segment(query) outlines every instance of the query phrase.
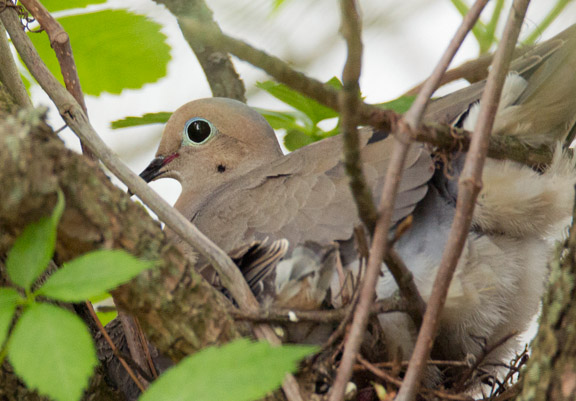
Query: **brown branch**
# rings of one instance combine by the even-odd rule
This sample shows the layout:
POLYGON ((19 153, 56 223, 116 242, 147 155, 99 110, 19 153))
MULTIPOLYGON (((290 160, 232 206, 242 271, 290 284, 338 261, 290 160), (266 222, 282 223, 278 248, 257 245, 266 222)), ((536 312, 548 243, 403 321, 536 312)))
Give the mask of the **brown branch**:
MULTIPOLYGON (((375 229, 366 272, 360 288, 360 297, 335 382, 330 394, 330 401, 338 401, 343 399, 346 385, 352 373, 352 368, 360 347, 368 321, 369 308, 374 298, 376 283, 378 279, 382 262, 389 253, 388 234, 391 224, 395 200, 404 167, 405 162, 412 140, 412 131, 419 126, 427 104, 449 64, 468 32, 472 28, 487 0, 479 0, 474 5, 462 23, 446 51, 415 101, 406 115, 405 120, 401 120, 394 132, 394 146, 391 159, 387 170, 380 200, 378 221, 375 229)), ((408 297, 420 298, 414 282, 407 286, 402 284, 410 280, 410 276, 394 275, 402 290, 410 290, 408 297)), ((416 318, 416 324, 420 318, 416 318)))
POLYGON ((502 88, 528 4, 530 0, 514 0, 506 25, 502 41, 495 54, 493 65, 481 101, 479 118, 472 141, 459 182, 456 212, 450 235, 440 265, 434 284, 422 325, 404 382, 397 396, 397 401, 413 401, 416 397, 425 366, 436 334, 439 319, 456 266, 467 237, 469 230, 476 198, 481 188, 481 175, 488 148, 490 136, 502 88))
MULTIPOLYGON (((229 312, 232 317, 237 320, 245 320, 262 323, 295 323, 302 322, 325 323, 334 323, 343 321, 352 309, 350 305, 346 307, 330 310, 295 310, 271 309, 247 312, 236 309, 230 309, 229 312)), ((372 305, 370 315, 378 315, 383 313, 398 312, 405 312, 409 310, 410 306, 407 302, 397 298, 388 298, 379 300, 372 305)))
POLYGON ((131 379, 136 385, 141 392, 146 391, 143 385, 138 378, 135 373, 118 351, 117 348, 104 327, 100 321, 93 308, 91 303, 87 301, 86 304, 90 313, 100 332, 110 347, 112 351, 128 374, 131 379))
MULTIPOLYGON (((75 63, 69 36, 58 21, 52 17, 52 16, 44 6, 36 0, 20 0, 24 7, 29 11, 49 37, 51 46, 55 52, 66 88, 79 104, 86 115, 88 114, 77 70, 75 63)), ((82 152, 88 157, 93 160, 97 160, 93 152, 81 141, 82 152)))
MULTIPOLYGON (((492 62, 493 56, 492 54, 485 54, 476 59, 468 61, 459 66, 449 70, 445 73, 439 83, 439 87, 443 86, 449 83, 456 81, 460 79, 464 79, 470 83, 478 82, 486 78, 488 74, 488 68, 492 62)), ((401 96, 414 96, 419 93, 426 81, 424 81, 406 92, 401 96)))
POLYGON ((389 248, 387 253, 384 257, 384 262, 394 278, 396 283, 402 296, 407 302, 408 308, 407 312, 415 324, 418 329, 421 325, 423 316, 426 308, 426 304, 419 292, 413 279, 413 275, 400 256, 393 248, 389 248))
MULTIPOLYGON (((203 70, 214 97, 229 97, 246 103, 244 84, 237 73, 231 60, 228 54, 211 45, 204 42, 201 37, 188 37, 187 35, 186 40, 195 54, 203 70)), ((216 31, 220 31, 219 27, 213 18, 213 13, 203 0, 194 0, 185 2, 180 0, 155 0, 157 3, 165 5, 177 18, 181 28, 180 18, 189 18, 205 24, 216 31)))
POLYGON ((357 111, 360 100, 360 91, 359 80, 361 72, 362 55, 363 47, 361 39, 361 24, 355 0, 340 0, 341 16, 341 32, 346 41, 348 53, 342 76, 343 89, 340 93, 339 107, 341 128, 343 134, 344 150, 344 160, 346 171, 350 179, 350 188, 361 220, 370 232, 373 232, 377 216, 377 211, 373 201, 372 194, 366 182, 361 163, 358 133, 357 111))
POLYGON ((22 107, 31 107, 32 103, 26 90, 12 55, 6 35, 5 29, 2 23, 0 21, 0 82, 3 83, 14 100, 18 104, 22 107))
MULTIPOLYGON (((394 384, 398 387, 402 387, 403 383, 401 380, 380 369, 360 356, 357 357, 358 361, 365 369, 369 371, 377 377, 386 382, 394 384)), ((473 398, 467 395, 463 394, 454 394, 443 391, 430 389, 422 389, 422 393, 432 395, 437 398, 441 400, 462 401, 473 401, 473 398)))

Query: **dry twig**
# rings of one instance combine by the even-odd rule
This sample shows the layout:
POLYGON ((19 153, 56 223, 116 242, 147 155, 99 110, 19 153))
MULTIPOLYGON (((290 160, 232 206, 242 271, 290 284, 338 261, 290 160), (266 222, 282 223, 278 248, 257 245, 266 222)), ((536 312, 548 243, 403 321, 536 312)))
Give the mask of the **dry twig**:
POLYGON ((27 93, 17 68, 10 49, 3 24, 0 21, 0 81, 6 87, 16 103, 23 107, 31 107, 32 105, 31 101, 27 93))
MULTIPOLYGON (((80 105, 85 114, 88 115, 86 106, 70 42, 69 36, 58 21, 52 17, 52 16, 44 6, 36 0, 20 0, 24 7, 29 11, 49 37, 51 46, 53 48, 57 58, 66 88, 72 95, 80 105)), ((81 142, 82 150, 83 154, 93 160, 97 158, 82 140, 81 142)))
POLYGON ((377 216, 376 208, 373 202, 372 194, 366 182, 361 163, 358 130, 357 112, 360 101, 360 91, 359 80, 361 72, 362 51, 363 47, 361 39, 361 23, 355 0, 340 0, 341 16, 341 32, 346 41, 348 53, 342 76, 343 89, 340 93, 339 106, 341 129, 343 134, 345 167, 350 180, 350 186, 359 216, 370 232, 373 232, 377 216))
POLYGON ((397 397, 397 401, 411 401, 415 399, 426 364, 436 333, 439 317, 446 299, 448 289, 469 230, 476 198, 481 188, 481 178, 482 170, 487 153, 490 135, 508 66, 512 58, 514 49, 529 0, 516 0, 513 4, 507 21, 502 41, 495 55, 493 65, 481 100, 480 113, 471 145, 459 182, 457 205, 455 216, 451 231, 433 287, 417 342, 411 358, 404 382, 397 397))
MULTIPOLYGON (((216 47, 203 41, 201 36, 189 39, 188 43, 195 54, 210 86, 213 97, 226 97, 246 102, 244 85, 236 71, 229 55, 216 47)), ((217 31, 221 30, 214 20, 211 11, 204 1, 200 0, 185 1, 161 0, 155 0, 157 3, 165 5, 178 19, 180 25, 180 16, 198 21, 217 31)))
POLYGON ((394 148, 385 179, 379 206, 379 216, 373 238, 366 274, 361 286, 360 297, 335 383, 330 394, 330 401, 338 401, 343 399, 346 385, 352 373, 352 368, 362 341, 368 318, 369 306, 374 297, 376 283, 378 278, 382 262, 388 253, 388 237, 395 200, 403 170, 406 157, 413 139, 412 131, 418 128, 428 102, 458 48, 477 19, 487 0, 478 0, 463 21, 454 38, 429 79, 406 115, 405 120, 401 120, 394 134, 394 148))

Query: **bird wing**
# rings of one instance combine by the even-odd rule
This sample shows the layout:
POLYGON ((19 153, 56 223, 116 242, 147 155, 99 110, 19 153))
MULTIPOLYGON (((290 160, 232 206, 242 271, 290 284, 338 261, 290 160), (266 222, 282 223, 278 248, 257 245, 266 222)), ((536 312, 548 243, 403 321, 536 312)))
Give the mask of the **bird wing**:
MULTIPOLYGON (((470 105, 478 101, 483 92, 487 80, 482 80, 462 89, 435 100, 428 106, 424 119, 425 122, 435 123, 452 124, 456 118, 466 111, 470 105)), ((510 66, 510 71, 516 72, 525 78, 532 80, 531 75, 551 57, 566 57, 570 52, 563 51, 561 56, 557 56, 558 50, 564 48, 573 41, 576 29, 576 24, 555 37, 525 50, 520 50, 524 53, 515 59, 510 66)), ((531 87, 540 87, 540 85, 531 85, 531 87)))
MULTIPOLYGON (((191 220, 205 234, 225 250, 230 250, 246 243, 268 237, 272 239, 286 238, 292 246, 310 240, 323 244, 336 240, 346 240, 351 238, 354 227, 359 221, 341 157, 342 151, 342 138, 337 136, 304 147, 266 166, 255 170, 235 181, 224 185, 207 197, 191 220)), ((409 153, 394 212, 393 222, 397 222, 411 213, 415 206, 426 194, 428 181, 433 173, 433 166, 429 152, 420 146, 414 146, 409 153)), ((387 167, 392 153, 391 139, 379 133, 361 130, 361 157, 368 184, 373 191, 375 201, 379 197, 387 167)))

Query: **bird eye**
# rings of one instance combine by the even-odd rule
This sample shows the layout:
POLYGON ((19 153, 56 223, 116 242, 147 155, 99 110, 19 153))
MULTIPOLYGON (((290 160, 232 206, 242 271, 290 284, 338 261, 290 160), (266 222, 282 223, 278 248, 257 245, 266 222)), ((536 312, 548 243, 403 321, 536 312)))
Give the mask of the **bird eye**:
POLYGON ((187 121, 184 128, 183 137, 183 143, 186 145, 199 145, 204 143, 214 134, 216 130, 214 126, 208 121, 204 119, 198 118, 194 118, 187 121))

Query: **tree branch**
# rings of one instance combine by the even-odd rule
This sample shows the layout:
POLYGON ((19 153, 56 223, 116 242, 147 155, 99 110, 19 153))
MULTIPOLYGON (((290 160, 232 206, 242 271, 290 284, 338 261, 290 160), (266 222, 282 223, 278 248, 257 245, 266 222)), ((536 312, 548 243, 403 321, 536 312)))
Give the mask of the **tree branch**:
MULTIPOLYGON (((374 233, 366 272, 360 287, 360 296, 335 382, 330 394, 330 401, 338 401, 343 399, 346 384, 351 376, 353 367, 367 326, 370 305, 373 301, 376 285, 380 272, 382 262, 387 256, 389 252, 388 233, 390 229, 395 200, 404 167, 405 162, 412 140, 412 131, 418 128, 430 97, 437 87, 444 72, 469 31, 472 28, 487 0, 479 0, 472 7, 456 33, 448 48, 406 115, 405 120, 401 120, 394 132, 394 147, 386 174, 379 205, 379 216, 374 233)), ((402 285, 404 280, 410 280, 410 276, 394 277, 399 283, 399 287, 405 291, 411 290, 408 295, 411 298, 420 298, 415 285, 402 285)))
POLYGON ((5 85, 8 91, 16 103, 23 107, 31 107, 32 103, 29 97, 21 78, 12 55, 6 35, 5 29, 2 23, 0 21, 0 82, 5 85))
MULTIPOLYGON (((69 36, 58 21, 54 19, 45 7, 36 0, 22 0, 20 1, 38 22, 47 34, 50 40, 51 47, 53 48, 57 58, 66 88, 79 104, 86 115, 88 114, 77 70, 75 63, 69 36)), ((92 160, 96 160, 96 157, 83 141, 81 141, 82 152, 92 160)))
POLYGON ((373 201, 372 194, 366 182, 361 163, 358 133, 357 110, 360 103, 360 91, 359 80, 361 72, 362 52, 363 47, 361 37, 361 23, 355 0, 340 0, 341 15, 341 32, 346 41, 348 53, 342 76, 343 89, 340 93, 339 108, 341 128, 344 144, 344 156, 346 172, 350 178, 350 188, 361 220, 371 233, 373 232, 377 216, 377 211, 373 201))
POLYGON ((456 212, 448 240, 432 290, 425 315, 403 384, 397 396, 397 401, 411 401, 415 399, 426 364, 436 333, 440 314, 445 302, 449 286, 468 234, 472 218, 476 198, 481 189, 481 175, 488 148, 491 132, 501 92, 526 10, 528 6, 529 0, 514 0, 505 28, 502 41, 495 54, 492 68, 480 104, 480 111, 471 146, 459 182, 456 212))
MULTIPOLYGON (((204 42, 201 37, 185 37, 188 43, 195 54, 204 72, 214 97, 226 97, 246 102, 244 84, 237 73, 231 60, 228 54, 211 45, 204 42)), ((178 20, 179 24, 182 30, 180 18, 183 17, 192 19, 202 23, 217 31, 221 30, 213 18, 212 13, 204 1, 200 0, 185 1, 177 0, 155 0, 157 3, 165 5, 178 20)))

